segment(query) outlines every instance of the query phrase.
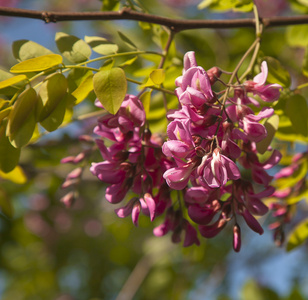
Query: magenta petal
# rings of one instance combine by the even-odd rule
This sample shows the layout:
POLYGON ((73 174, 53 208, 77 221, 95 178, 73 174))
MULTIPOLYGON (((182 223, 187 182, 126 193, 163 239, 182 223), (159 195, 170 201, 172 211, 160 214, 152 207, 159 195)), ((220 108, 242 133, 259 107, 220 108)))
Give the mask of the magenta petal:
POLYGON ((215 211, 206 207, 202 207, 198 205, 190 205, 188 208, 188 214, 192 221, 193 221, 198 224, 205 225, 206 225, 211 222, 213 218, 215 215, 215 211))
POLYGON ((139 202, 136 202, 133 207, 132 210, 132 219, 133 223, 137 228, 138 224, 138 221, 141 208, 141 206, 139 202))
POLYGON ((197 236, 197 232, 195 228, 186 220, 185 224, 186 230, 184 241, 183 243, 183 247, 187 247, 192 245, 195 244, 199 246, 200 244, 200 242, 197 236))
POLYGON ((150 214, 150 218, 152 222, 153 221, 155 217, 156 208, 156 204, 154 200, 150 194, 148 193, 147 192, 144 196, 144 200, 146 204, 150 214))
POLYGON ((239 252, 241 247, 241 232, 240 227, 236 224, 233 228, 233 247, 234 251, 239 252))
POLYGON ((252 122, 245 117, 243 120, 243 126, 244 130, 247 135, 248 139, 255 142, 258 142, 262 140, 267 136, 267 132, 264 126, 261 124, 254 122, 252 122))
POLYGON ((235 163, 230 159, 225 156, 222 155, 222 160, 225 167, 227 171, 227 173, 228 179, 235 180, 239 179, 241 176, 239 169, 235 163))
POLYGON ((248 226, 254 231, 262 235, 264 231, 260 224, 258 222, 250 213, 247 209, 244 209, 242 215, 244 218, 248 226))
POLYGON ((165 222, 158 226, 153 229, 153 234, 158 237, 166 235, 170 230, 171 229, 171 225, 169 220, 167 220, 169 219, 165 220, 165 222))
POLYGON ((262 167, 267 170, 268 169, 272 168, 273 167, 278 164, 282 157, 282 155, 279 151, 275 149, 272 153, 270 157, 267 161, 262 164, 262 167))
POLYGON ((249 197, 249 201, 247 203, 248 209, 255 215, 262 216, 268 212, 268 208, 259 198, 253 197, 249 197))
POLYGON ((207 238, 211 238, 216 236, 225 226, 227 222, 227 221, 220 216, 220 217, 216 222, 211 225, 199 225, 198 228, 201 235, 207 238))
POLYGON ((126 206, 116 209, 115 210, 115 211, 118 216, 118 217, 123 218, 127 217, 128 216, 132 213, 132 209, 135 202, 136 201, 132 199, 132 200, 129 201, 126 206))
POLYGON ((259 86, 264 85, 267 79, 268 73, 268 69, 266 61, 263 61, 261 65, 261 73, 257 74, 253 79, 253 83, 254 82, 259 86))
POLYGON ((189 68, 193 67, 196 67, 197 65, 197 63, 195 57, 195 53, 194 51, 191 51, 187 52, 184 56, 184 60, 183 58, 184 64, 184 69, 186 72, 189 68))

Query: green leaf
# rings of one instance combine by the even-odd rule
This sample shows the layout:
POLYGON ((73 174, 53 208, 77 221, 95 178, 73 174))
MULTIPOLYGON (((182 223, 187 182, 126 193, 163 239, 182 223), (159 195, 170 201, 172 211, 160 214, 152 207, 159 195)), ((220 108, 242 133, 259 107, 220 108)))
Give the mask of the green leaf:
POLYGON ((58 105, 63 100, 67 93, 68 83, 67 85, 67 80, 63 74, 59 73, 55 73, 48 77, 43 83, 39 91, 39 98, 37 112, 38 116, 38 120, 41 122, 47 118, 51 115, 58 105))
POLYGON ((133 64, 138 58, 136 55, 135 57, 134 57, 131 59, 127 60, 119 65, 119 67, 125 67, 133 64))
POLYGON ((110 70, 103 70, 95 74, 93 78, 93 84, 95 93, 99 100, 106 110, 112 114, 116 114, 122 103, 125 97, 127 89, 127 83, 125 73, 121 68, 114 68, 110 70))
POLYGON ((290 205, 296 204, 296 203, 301 201, 305 199, 308 200, 308 190, 304 189, 306 190, 304 190, 297 195, 296 196, 288 197, 287 200, 287 204, 290 205))
POLYGON ((40 123, 47 131, 51 132, 57 129, 62 123, 63 122, 66 111, 67 100, 66 97, 64 97, 58 102, 56 106, 51 112, 48 116, 47 118, 46 118, 42 121, 40 123))
POLYGON ((91 51, 92 53, 90 46, 84 41, 75 36, 66 34, 66 33, 61 32, 57 32, 55 37, 56 43, 59 50, 66 59, 73 63, 78 63, 86 61, 91 55, 91 51))
POLYGON ((134 50, 138 50, 137 46, 125 35, 122 32, 118 31, 118 33, 122 41, 130 48, 134 50))
POLYGON ((150 78, 154 83, 155 84, 159 85, 160 84, 164 82, 165 78, 165 71, 162 69, 157 69, 153 71, 152 71, 150 75, 150 78))
POLYGON ((290 251, 303 244, 308 237, 308 218, 307 218, 297 225, 290 235, 287 242, 287 248, 286 246, 287 251, 290 251))
POLYGON ((19 63, 13 66, 10 71, 14 73, 37 72, 47 70, 62 63, 62 56, 55 54, 49 54, 51 55, 46 55, 30 59, 19 63))
POLYGON ((24 40, 18 40, 13 42, 12 46, 13 54, 16 59, 20 61, 24 61, 33 58, 45 55, 53 54, 53 52, 39 44, 36 43, 32 41, 23 39, 24 40))
POLYGON ((279 116, 277 115, 273 115, 265 121, 264 125, 267 131, 267 136, 261 141, 256 144, 257 151, 261 154, 263 154, 267 151, 268 147, 271 143, 274 136, 278 128, 279 122, 279 116))
POLYGON ((290 45, 292 47, 306 47, 308 44, 308 33, 307 35, 308 29, 308 25, 297 25, 295 26, 288 26, 286 30, 286 40, 289 46, 290 45))
POLYGON ((11 203, 11 199, 9 199, 8 195, 2 190, 0 190, 0 204, 1 212, 5 215, 10 218, 12 218, 14 213, 13 207, 11 203))
POLYGON ((307 136, 308 134, 308 122, 307 124, 308 116, 308 110, 307 103, 304 97, 298 94, 297 94, 290 96, 286 103, 286 108, 285 112, 288 117, 289 117, 292 124, 292 126, 296 132, 302 134, 303 136, 307 136))
POLYGON ((97 53, 103 55, 108 55, 116 53, 118 51, 118 47, 117 45, 112 43, 106 39, 101 37, 95 36, 85 36, 85 40, 88 45, 97 53))
POLYGON ((16 148, 12 146, 8 138, 5 134, 5 128, 4 125, 0 133, 0 170, 5 173, 7 173, 13 170, 16 166, 18 164, 21 150, 16 148))
POLYGON ((82 102, 88 95, 93 89, 93 74, 91 74, 83 80, 79 86, 73 91, 72 96, 76 97, 75 104, 76 105, 82 102))
POLYGON ((35 91, 33 88, 29 88, 19 95, 17 99, 9 116, 9 118, 7 126, 7 135, 10 136, 14 134, 21 129, 26 121, 30 116, 33 111, 35 111, 35 109, 37 102, 37 96, 35 91))
POLYGON ((270 83, 277 83, 283 86, 284 87, 289 87, 291 83, 291 78, 289 72, 283 67, 279 61, 274 58, 270 57, 264 57, 264 59, 267 63, 268 67, 268 74, 267 81, 270 83))
POLYGON ((13 85, 22 81, 27 80, 27 76, 23 75, 17 75, 0 82, 0 89, 2 89, 9 86, 13 85))
POLYGON ((140 99, 143 105, 145 111, 146 117, 148 117, 150 109, 151 96, 152 92, 153 91, 147 91, 143 93, 140 97, 140 99))
POLYGON ((17 184, 23 184, 27 182, 27 178, 23 170, 20 166, 16 166, 13 170, 7 173, 5 173, 0 170, 0 178, 11 181, 17 184))

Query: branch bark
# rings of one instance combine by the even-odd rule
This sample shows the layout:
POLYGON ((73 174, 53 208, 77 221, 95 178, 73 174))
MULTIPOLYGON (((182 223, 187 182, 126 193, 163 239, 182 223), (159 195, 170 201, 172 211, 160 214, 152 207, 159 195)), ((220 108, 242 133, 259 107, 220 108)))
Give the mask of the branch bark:
MULTIPOLYGON (((125 8, 120 11, 114 12, 53 12, 22 9, 5 7, 0 7, 0 16, 20 17, 24 18, 39 19, 45 21, 46 23, 68 21, 79 21, 96 20, 100 21, 113 20, 130 20, 139 21, 162 25, 168 27, 173 31, 177 32, 185 30, 208 28, 219 28, 223 29, 247 27, 255 28, 255 21, 253 18, 224 20, 201 20, 173 19, 134 11, 128 8, 125 8)), ((301 16, 260 18, 260 22, 266 27, 284 26, 291 25, 308 24, 308 15, 299 15, 301 16)))

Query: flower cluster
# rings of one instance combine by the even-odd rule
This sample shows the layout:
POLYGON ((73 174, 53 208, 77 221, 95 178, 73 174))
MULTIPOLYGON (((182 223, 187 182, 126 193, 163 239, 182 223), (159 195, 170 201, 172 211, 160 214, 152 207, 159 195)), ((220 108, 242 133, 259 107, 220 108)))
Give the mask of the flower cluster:
POLYGON ((187 52, 184 58, 183 75, 176 79, 176 88, 175 93, 179 101, 179 108, 168 112, 167 116, 170 122, 167 128, 168 140, 164 142, 161 138, 150 134, 141 101, 135 96, 127 95, 116 115, 107 114, 100 118, 94 132, 109 142, 108 147, 102 138, 96 141, 104 161, 92 164, 91 172, 108 185, 105 198, 111 203, 117 204, 123 200, 126 195, 131 195, 127 204, 115 210, 119 217, 132 216, 133 223, 137 226, 140 211, 149 216, 152 221, 157 216, 165 212, 165 221, 153 230, 155 236, 162 236, 172 231, 172 242, 180 242, 184 232, 184 246, 195 244, 199 245, 198 233, 207 238, 214 237, 233 219, 233 246, 235 251, 239 251, 241 246, 241 229, 239 223, 240 216, 251 229, 260 234, 264 232, 256 217, 265 215, 269 208, 260 200, 273 194, 274 189, 270 184, 272 177, 265 171, 276 165, 281 157, 279 151, 268 148, 270 152, 266 161, 260 161, 257 150, 257 143, 268 137, 266 128, 259 122, 272 116, 275 110, 265 107, 255 114, 252 106, 259 107, 261 101, 271 102, 279 98, 281 86, 277 84, 266 84, 268 69, 265 61, 261 66, 261 73, 255 76, 253 80, 227 87, 223 92, 215 93, 212 87, 222 74, 220 68, 214 67, 207 71, 197 64, 194 52, 187 52), (253 181, 259 185, 257 193, 253 184, 242 176, 240 172, 250 175, 253 181), (178 200, 171 199, 170 190, 178 190, 178 200), (187 208, 189 220, 183 216, 183 208, 187 208), (185 206, 180 203, 184 201, 185 206))
MULTIPOLYGON (((162 176, 172 162, 165 157, 162 153, 161 148, 163 141, 160 137, 152 135, 145 125, 145 112, 141 101, 136 97, 132 95, 127 95, 116 115, 106 114, 98 120, 98 124, 94 130, 96 134, 110 141, 111 145, 107 147, 103 139, 97 139, 96 142, 104 161, 97 163, 92 163, 90 170, 100 180, 108 184, 105 197, 110 203, 116 204, 121 202, 131 190, 136 196, 132 196, 126 205, 116 210, 117 215, 122 218, 131 215, 134 224, 137 226, 140 212, 150 216, 152 221, 157 215, 161 214, 170 203, 170 192, 169 188, 164 181, 162 176), (157 189, 158 191, 153 197, 153 189, 157 189)), ((101 106, 98 101, 97 106, 101 106)))
POLYGON ((171 121, 167 129, 168 139, 163 146, 163 153, 168 157, 172 157, 176 163, 175 167, 168 169, 164 174, 167 183, 173 189, 180 190, 185 189, 185 203, 188 209, 188 214, 192 221, 198 224, 198 229, 202 236, 209 238, 218 234, 230 220, 234 219, 234 251, 240 251, 240 228, 236 217, 241 215, 249 227, 260 235, 264 231, 254 216, 263 216, 268 210, 261 200, 274 192, 274 188, 269 185, 272 178, 266 171, 276 165, 282 157, 278 150, 273 150, 266 162, 260 162, 257 154, 256 143, 262 141, 267 135, 266 128, 258 122, 274 114, 273 108, 264 108, 256 115, 248 105, 254 104, 259 106, 259 102, 250 96, 258 95, 264 102, 278 100, 281 86, 277 84, 266 85, 267 71, 267 63, 263 62, 261 68, 261 73, 255 76, 253 80, 234 87, 233 98, 224 93, 220 100, 212 89, 213 84, 222 73, 218 68, 213 68, 207 71, 197 65, 193 52, 188 52, 184 58, 184 66, 183 75, 176 80, 176 94, 179 100, 180 108, 169 113, 168 117, 171 121), (251 183, 241 178, 240 168, 250 170, 252 179, 264 189, 256 194, 251 183))

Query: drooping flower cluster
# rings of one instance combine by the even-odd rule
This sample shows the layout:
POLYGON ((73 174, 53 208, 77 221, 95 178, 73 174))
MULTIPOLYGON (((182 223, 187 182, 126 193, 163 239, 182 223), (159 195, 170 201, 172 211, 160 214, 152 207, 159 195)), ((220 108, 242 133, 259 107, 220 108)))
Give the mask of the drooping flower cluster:
POLYGON ((240 251, 240 227, 236 220, 238 215, 242 216, 250 228, 260 234, 264 231, 254 216, 262 216, 269 210, 260 199, 271 195, 275 189, 269 185, 272 178, 266 171, 276 165, 281 157, 279 151, 273 150, 269 158, 264 162, 260 162, 257 154, 256 143, 262 141, 267 135, 266 129, 259 121, 272 116, 275 111, 271 108, 264 108, 256 115, 247 104, 260 104, 251 95, 257 95, 264 101, 278 100, 281 86, 277 84, 266 85, 267 71, 266 61, 262 63, 261 73, 255 76, 253 80, 234 87, 233 97, 229 98, 225 95, 218 99, 216 95, 212 90, 212 85, 221 74, 219 68, 212 68, 207 72, 201 67, 197 65, 193 52, 188 52, 184 58, 184 66, 183 75, 176 80, 176 94, 180 103, 180 109, 172 112, 168 115, 171 122, 168 126, 167 132, 169 140, 163 144, 163 153, 167 156, 173 158, 177 165, 164 173, 164 177, 171 188, 179 190, 185 189, 185 203, 188 208, 188 214, 195 223, 199 224, 198 228, 202 236, 209 238, 217 235, 230 220, 234 218, 234 251, 240 251), (241 178, 240 167, 246 169, 250 169, 253 181, 264 187, 262 192, 255 193, 252 184, 241 178))
POLYGON ((107 114, 100 118, 94 132, 103 138, 109 140, 109 147, 102 138, 95 140, 105 161, 92 164, 91 172, 108 185, 105 198, 111 203, 117 204, 133 191, 127 204, 115 211, 120 218, 132 215, 133 223, 137 225, 140 212, 150 216, 151 220, 166 211, 165 221, 154 229, 155 236, 162 236, 172 231, 172 242, 181 242, 181 234, 185 231, 184 246, 195 244, 199 245, 198 233, 207 238, 215 237, 228 223, 233 222, 233 246, 235 251, 239 251, 241 246, 241 229, 238 220, 242 217, 249 227, 260 235, 264 231, 255 216, 264 216, 268 209, 261 199, 274 193, 274 189, 270 184, 272 177, 265 171, 276 165, 281 157, 279 151, 268 148, 271 153, 266 161, 260 161, 256 144, 267 137, 267 130, 259 121, 269 118, 275 111, 271 108, 265 107, 255 114, 252 106, 260 106, 259 101, 273 102, 279 98, 281 86, 277 84, 266 84, 267 74, 267 65, 264 61, 261 66, 261 72, 251 80, 234 86, 228 86, 226 90, 216 94, 211 88, 223 72, 217 66, 207 71, 197 64, 193 51, 185 54, 183 74, 176 81, 177 86, 175 93, 179 101, 179 109, 168 112, 170 123, 167 128, 168 140, 164 142, 157 136, 152 136, 147 126, 144 109, 140 100, 135 96, 127 95, 116 115, 107 114), (249 173, 253 181, 259 185, 257 193, 253 184, 241 175, 245 169, 245 174, 249 173), (180 191, 176 200, 170 198, 171 189, 180 191), (183 216, 183 210, 186 206, 191 222, 183 216), (198 224, 198 232, 193 224, 198 224), (183 201, 185 205, 177 205, 183 201))

